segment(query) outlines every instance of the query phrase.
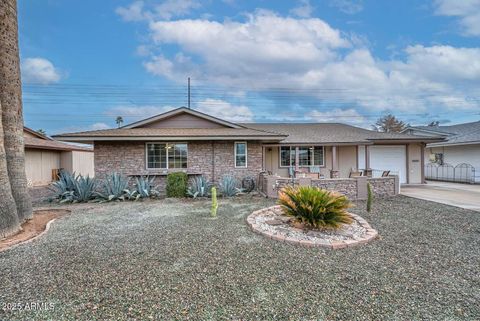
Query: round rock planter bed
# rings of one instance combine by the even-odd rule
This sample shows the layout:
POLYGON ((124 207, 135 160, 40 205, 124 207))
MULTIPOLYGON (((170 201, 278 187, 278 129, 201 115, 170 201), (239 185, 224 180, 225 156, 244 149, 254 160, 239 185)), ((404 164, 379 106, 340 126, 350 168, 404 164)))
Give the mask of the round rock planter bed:
POLYGON ((294 227, 291 217, 284 215, 280 205, 270 207, 266 208, 254 212, 247 217, 247 222, 253 231, 263 235, 274 240, 296 244, 308 247, 325 247, 335 249, 357 246, 371 241, 377 237, 378 232, 369 225, 368 222, 358 215, 350 213, 354 221, 350 224, 345 224, 340 228, 336 230, 319 230, 294 227))

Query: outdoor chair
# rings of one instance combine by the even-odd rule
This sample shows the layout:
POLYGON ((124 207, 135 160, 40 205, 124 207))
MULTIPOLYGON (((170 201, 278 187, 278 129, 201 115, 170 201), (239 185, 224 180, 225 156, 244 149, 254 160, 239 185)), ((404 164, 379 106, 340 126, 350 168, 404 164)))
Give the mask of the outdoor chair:
POLYGON ((383 170, 381 177, 388 177, 390 175, 390 171, 388 170, 384 171, 383 170))

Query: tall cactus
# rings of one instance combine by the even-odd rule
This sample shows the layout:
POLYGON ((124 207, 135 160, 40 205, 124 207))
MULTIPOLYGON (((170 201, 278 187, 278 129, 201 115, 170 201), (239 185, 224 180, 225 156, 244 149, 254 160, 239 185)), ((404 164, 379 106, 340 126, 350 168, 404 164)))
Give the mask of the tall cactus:
POLYGON ((216 218, 217 216, 218 203, 217 200, 217 194, 216 187, 212 187, 211 192, 212 202, 211 213, 211 217, 216 218))
POLYGON ((369 183, 367 183, 367 212, 370 212, 372 208, 373 198, 374 198, 371 184, 369 183))

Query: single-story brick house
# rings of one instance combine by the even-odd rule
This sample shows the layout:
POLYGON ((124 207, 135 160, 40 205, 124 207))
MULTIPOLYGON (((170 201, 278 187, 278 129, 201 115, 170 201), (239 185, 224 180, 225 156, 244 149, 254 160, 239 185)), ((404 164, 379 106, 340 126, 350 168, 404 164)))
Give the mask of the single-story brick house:
POLYGON ((155 175, 161 178, 173 171, 184 171, 191 175, 203 175, 208 179, 217 183, 224 174, 229 174, 241 179, 246 176, 258 177, 260 173, 266 171, 274 175, 288 177, 292 170, 315 171, 323 178, 349 177, 350 172, 355 169, 389 170, 400 176, 400 183, 422 183, 424 179, 423 169, 425 144, 440 140, 436 138, 394 133, 381 133, 339 123, 283 123, 279 124, 263 123, 240 124, 227 121, 190 109, 183 107, 115 129, 100 130, 62 134, 54 137, 59 140, 94 144, 95 176, 101 178, 115 170, 129 176, 146 175, 155 175))

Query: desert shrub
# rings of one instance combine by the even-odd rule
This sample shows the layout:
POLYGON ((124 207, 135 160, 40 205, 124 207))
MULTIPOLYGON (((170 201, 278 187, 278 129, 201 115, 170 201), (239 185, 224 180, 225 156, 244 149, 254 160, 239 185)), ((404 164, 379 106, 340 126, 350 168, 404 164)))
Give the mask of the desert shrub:
POLYGON ((208 181, 205 177, 201 176, 197 176, 190 180, 189 185, 187 191, 187 195, 194 198, 199 197, 207 197, 210 195, 212 187, 212 183, 208 181))
POLYGON ((187 185, 188 181, 187 174, 183 172, 176 172, 174 173, 169 173, 167 176, 166 193, 167 197, 185 197, 187 190, 187 185))
POLYGON ((371 184, 369 183, 367 183, 367 212, 369 212, 371 211, 374 197, 371 184))
POLYGON ((71 202, 87 202, 95 198, 95 191, 97 184, 95 179, 88 176, 77 175, 70 173, 66 171, 61 171, 59 176, 59 180, 53 183, 52 186, 56 194, 56 198, 62 203, 71 202))
POLYGON ((252 192, 255 188, 256 184, 255 183, 255 179, 249 176, 242 178, 242 190, 247 193, 248 193, 252 192))
POLYGON ((228 175, 224 175, 221 180, 219 185, 220 187, 220 193, 225 197, 231 197, 235 196, 239 193, 242 192, 242 189, 238 188, 238 182, 236 178, 232 176, 228 175))
POLYGON ((103 181, 100 190, 97 192, 97 196, 101 199, 105 201, 124 200, 136 197, 136 193, 129 190, 129 184, 130 178, 126 177, 119 173, 113 173, 107 175, 103 181))
POLYGON ((147 176, 141 176, 136 178, 136 185, 135 183, 136 192, 139 198, 143 198, 156 197, 159 195, 159 192, 154 184, 155 178, 155 176, 151 177, 147 176))
POLYGON ((291 187, 289 186, 281 190, 278 201, 286 215, 294 217, 296 220, 314 228, 331 228, 335 229, 341 227, 342 224, 350 224, 353 220, 346 210, 351 207, 351 203, 345 195, 314 187, 309 186, 291 187))

